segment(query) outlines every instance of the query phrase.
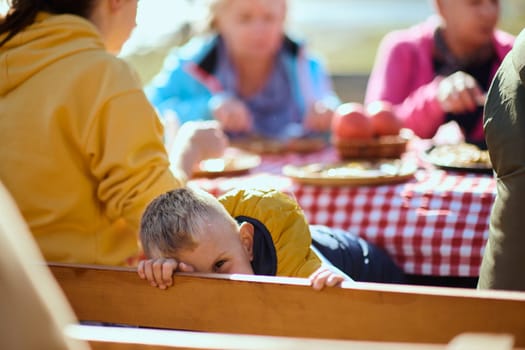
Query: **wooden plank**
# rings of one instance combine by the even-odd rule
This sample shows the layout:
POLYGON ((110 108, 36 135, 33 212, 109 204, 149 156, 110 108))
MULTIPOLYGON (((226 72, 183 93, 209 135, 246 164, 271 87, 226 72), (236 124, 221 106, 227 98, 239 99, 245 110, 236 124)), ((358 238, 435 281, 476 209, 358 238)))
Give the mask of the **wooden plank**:
MULTIPOLYGON (((445 350, 447 346, 436 344, 416 344, 336 340, 266 336, 243 335, 235 334, 163 330, 85 326, 70 326, 65 333, 72 338, 89 342, 94 350, 136 350, 194 349, 214 349, 247 350, 270 349, 274 350, 285 349, 318 350, 318 349, 345 350, 351 349, 358 350, 445 350)), ((489 350, 510 350, 513 346, 504 348, 493 347, 489 350)))
POLYGON ((365 283, 345 284, 343 288, 331 288, 318 292, 311 289, 306 279, 232 275, 176 275, 175 286, 167 290, 159 290, 139 279, 134 270, 99 267, 52 265, 51 269, 73 307, 79 319, 149 327, 212 332, 375 341, 445 344, 458 335, 466 332, 508 334, 514 336, 516 346, 525 347, 525 293, 466 290, 447 288, 385 285, 365 283))
POLYGON ((158 330, 74 325, 66 328, 66 335, 77 340, 88 341, 94 350, 157 350, 180 349, 204 349, 213 350, 217 349, 246 350, 273 349, 271 350, 290 349, 313 350, 323 349, 338 350, 459 350, 513 350, 513 337, 508 335, 468 334, 463 334, 455 338, 447 345, 433 344, 399 343, 340 340, 328 340, 320 339, 246 335, 168 330, 158 330))

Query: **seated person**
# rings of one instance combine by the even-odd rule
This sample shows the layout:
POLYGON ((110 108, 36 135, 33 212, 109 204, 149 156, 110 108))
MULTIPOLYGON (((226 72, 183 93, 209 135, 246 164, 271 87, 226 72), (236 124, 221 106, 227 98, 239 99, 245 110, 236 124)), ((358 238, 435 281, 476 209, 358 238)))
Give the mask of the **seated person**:
POLYGON ((135 26, 137 1, 41 1, 19 0, 12 1, 7 17, 0 19, 0 140, 0 178, 17 203, 47 261, 107 265, 134 265, 139 254, 138 235, 141 214, 148 203, 160 194, 181 186, 192 173, 193 166, 203 159, 221 155, 226 145, 226 138, 216 122, 187 123, 174 141, 168 153, 162 141, 163 128, 153 107, 146 97, 134 71, 116 55, 135 26))
POLYGON ((497 179, 497 193, 490 219, 490 228, 488 240, 481 266, 478 288, 483 289, 525 290, 525 236, 522 231, 525 224, 525 217, 523 213, 523 199, 525 195, 525 153, 520 153, 524 148, 525 122, 525 28, 518 36, 514 47, 502 64, 496 75, 487 97, 485 116, 485 131, 488 149, 497 179))
POLYGON ((290 39, 283 31, 286 13, 286 0, 267 1, 263 0, 213 0, 210 7, 211 17, 210 26, 215 35, 195 38, 183 47, 175 50, 169 54, 162 70, 146 89, 147 96, 164 117, 176 116, 180 124, 190 120, 217 119, 229 136, 240 135, 255 135, 285 139, 297 137, 309 132, 322 133, 329 131, 332 114, 339 101, 332 88, 329 78, 320 63, 308 55, 302 45, 290 39))
POLYGON ((384 38, 378 50, 376 61, 370 76, 365 99, 366 103, 378 100, 385 100, 394 104, 397 115, 404 121, 404 126, 411 129, 421 138, 432 138, 441 125, 451 121, 457 122, 467 142, 486 148, 484 139, 482 118, 485 96, 496 70, 513 45, 513 35, 495 29, 500 12, 499 1, 443 0, 433 0, 438 16, 433 16, 426 21, 411 28, 390 33, 384 38))
POLYGON ((194 272, 235 273, 295 277, 310 277, 314 289, 320 289, 326 286, 335 286, 345 279, 370 282, 399 283, 404 282, 404 275, 384 251, 356 236, 344 231, 316 225, 309 226, 299 205, 286 194, 273 190, 234 190, 217 199, 205 192, 187 189, 179 189, 161 195, 148 205, 141 222, 141 240, 146 256, 152 260, 139 262, 138 271, 141 278, 149 280, 152 285, 164 288, 172 285, 172 275, 173 271, 194 272))

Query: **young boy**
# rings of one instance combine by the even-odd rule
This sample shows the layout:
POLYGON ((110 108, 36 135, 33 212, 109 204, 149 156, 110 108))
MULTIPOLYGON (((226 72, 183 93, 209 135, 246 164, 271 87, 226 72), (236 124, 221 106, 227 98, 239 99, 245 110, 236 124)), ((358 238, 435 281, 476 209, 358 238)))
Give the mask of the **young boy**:
POLYGON ((150 203, 143 214, 140 235, 144 251, 149 260, 141 261, 138 266, 139 276, 162 290, 173 284, 173 271, 252 274, 297 277, 309 277, 314 289, 338 285, 344 280, 391 283, 402 283, 404 279, 403 273, 382 250, 347 232, 316 225, 309 226, 298 203, 285 194, 274 190, 234 190, 217 199, 203 191, 184 189, 177 189, 160 196, 150 203))

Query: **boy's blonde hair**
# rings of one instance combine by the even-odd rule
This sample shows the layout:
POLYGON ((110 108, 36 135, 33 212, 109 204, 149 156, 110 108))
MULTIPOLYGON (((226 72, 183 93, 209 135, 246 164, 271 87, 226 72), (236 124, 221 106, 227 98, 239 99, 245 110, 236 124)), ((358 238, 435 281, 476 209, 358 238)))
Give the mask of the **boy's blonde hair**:
POLYGON ((166 193, 159 196, 148 205, 141 219, 140 238, 145 255, 150 258, 159 254, 165 257, 175 257, 177 252, 183 249, 192 249, 196 247, 195 235, 202 232, 203 224, 208 220, 222 219, 231 224, 236 225, 234 220, 216 198, 204 191, 195 189, 181 188, 166 193))

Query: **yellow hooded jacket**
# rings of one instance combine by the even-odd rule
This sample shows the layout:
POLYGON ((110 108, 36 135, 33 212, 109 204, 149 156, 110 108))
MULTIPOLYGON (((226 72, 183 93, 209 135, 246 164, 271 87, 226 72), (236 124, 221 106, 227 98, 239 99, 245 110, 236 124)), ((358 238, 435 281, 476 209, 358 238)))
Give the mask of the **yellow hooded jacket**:
POLYGON ((242 221, 244 219, 254 219, 265 226, 271 237, 275 250, 277 263, 275 275, 293 277, 308 277, 321 266, 321 260, 310 248, 312 240, 308 224, 303 212, 298 203, 284 193, 274 190, 235 190, 227 193, 219 198, 220 201, 232 217, 242 221))
POLYGON ((0 48, 0 179, 12 194, 47 260, 52 261, 103 264, 122 264, 139 252, 137 234, 141 215, 147 203, 163 192, 181 186, 169 170, 168 156, 162 142, 162 127, 153 108, 146 99, 138 78, 126 63, 106 51, 99 33, 94 25, 81 17, 40 13, 35 22, 0 48))

